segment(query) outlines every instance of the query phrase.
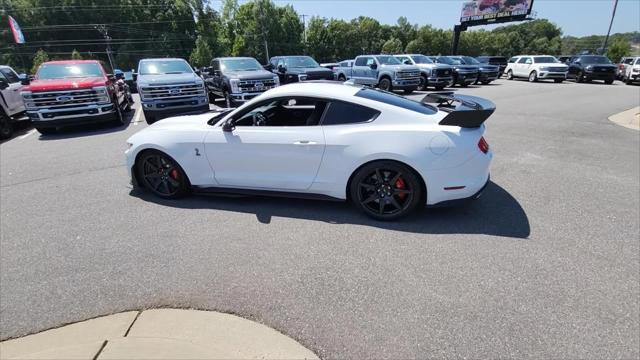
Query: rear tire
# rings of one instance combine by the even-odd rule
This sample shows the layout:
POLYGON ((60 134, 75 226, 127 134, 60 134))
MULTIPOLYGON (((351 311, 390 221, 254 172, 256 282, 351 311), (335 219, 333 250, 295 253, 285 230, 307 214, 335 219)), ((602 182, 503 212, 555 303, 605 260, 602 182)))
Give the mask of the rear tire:
POLYGON ((162 198, 169 199, 176 199, 184 196, 188 194, 190 189, 188 178, 178 163, 165 153, 155 150, 146 150, 138 158, 135 165, 137 178, 141 184, 155 195, 162 198))
POLYGON ((390 92, 393 90, 392 87, 391 81, 387 78, 382 78, 377 86, 382 90, 390 92))
POLYGON ((367 215, 377 220, 388 221, 397 219, 408 215, 415 210, 424 197, 420 180, 413 170, 405 165, 394 161, 383 160, 369 163, 358 169, 352 177, 349 190, 350 198, 354 205, 367 215))
POLYGON ((11 120, 3 111, 1 112, 0 113, 0 139, 6 139, 11 137, 13 133, 13 127, 11 121, 11 120))

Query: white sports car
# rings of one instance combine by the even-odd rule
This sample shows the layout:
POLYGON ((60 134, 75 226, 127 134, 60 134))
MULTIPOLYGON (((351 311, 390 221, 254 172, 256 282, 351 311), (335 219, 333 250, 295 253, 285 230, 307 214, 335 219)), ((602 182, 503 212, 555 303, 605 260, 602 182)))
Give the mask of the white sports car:
POLYGON ((128 140, 127 164, 134 186, 140 186, 163 198, 177 198, 191 192, 255 194, 349 200, 368 215, 377 219, 390 220, 404 216, 420 205, 434 205, 478 197, 489 180, 489 170, 492 154, 483 136, 485 129, 483 122, 495 111, 495 104, 481 98, 443 93, 427 95, 422 103, 380 90, 333 83, 308 82, 282 86, 268 91, 236 109, 228 109, 197 115, 175 117, 160 121, 138 132, 128 140))

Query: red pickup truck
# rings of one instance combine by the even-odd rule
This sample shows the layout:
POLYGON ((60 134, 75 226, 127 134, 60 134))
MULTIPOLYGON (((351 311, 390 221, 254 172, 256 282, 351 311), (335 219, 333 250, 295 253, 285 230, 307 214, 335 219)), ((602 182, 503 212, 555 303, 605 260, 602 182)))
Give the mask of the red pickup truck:
POLYGON ((42 134, 54 133, 58 127, 111 121, 118 125, 124 124, 126 120, 122 113, 131 110, 131 99, 126 93, 124 82, 106 72, 101 62, 94 60, 70 60, 66 61, 52 61, 44 63, 40 66, 33 80, 24 80, 22 84, 27 85, 22 94, 28 116, 36 129, 42 134))

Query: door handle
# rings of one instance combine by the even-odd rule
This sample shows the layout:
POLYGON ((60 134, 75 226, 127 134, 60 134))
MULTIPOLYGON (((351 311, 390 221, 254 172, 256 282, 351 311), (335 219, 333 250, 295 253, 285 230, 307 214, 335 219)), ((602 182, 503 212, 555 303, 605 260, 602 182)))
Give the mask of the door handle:
POLYGON ((293 143, 295 145, 315 145, 318 143, 316 142, 311 141, 307 140, 301 140, 293 143))

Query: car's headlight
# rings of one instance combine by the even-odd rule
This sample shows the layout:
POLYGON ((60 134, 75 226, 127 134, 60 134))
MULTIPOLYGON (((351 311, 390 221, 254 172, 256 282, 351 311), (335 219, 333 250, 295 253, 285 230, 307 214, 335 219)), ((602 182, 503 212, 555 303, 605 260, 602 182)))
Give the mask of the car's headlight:
POLYGON ((307 79, 307 75, 305 74, 299 74, 298 76, 298 80, 301 81, 306 81, 307 79))
POLYGON ((96 87, 91 88, 99 95, 103 94, 107 94, 107 88, 104 86, 100 86, 96 87))
POLYGON ((28 91, 24 91, 20 93, 23 98, 24 99, 28 99, 32 98, 32 92, 28 91))
POLYGON ((586 67, 585 70, 589 71, 593 70, 593 66, 590 65, 586 67))
POLYGON ((239 85, 240 80, 238 79, 230 79, 229 81, 232 93, 238 93, 240 92, 239 85))
POLYGON ((280 84, 279 78, 278 76, 274 76, 273 78, 275 85, 275 86, 279 86, 280 84))

